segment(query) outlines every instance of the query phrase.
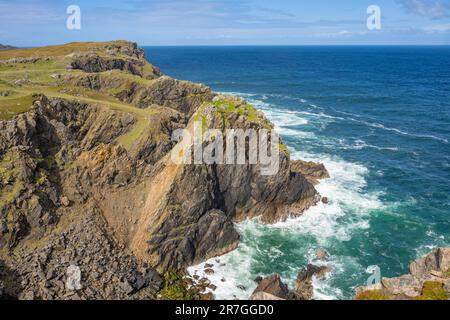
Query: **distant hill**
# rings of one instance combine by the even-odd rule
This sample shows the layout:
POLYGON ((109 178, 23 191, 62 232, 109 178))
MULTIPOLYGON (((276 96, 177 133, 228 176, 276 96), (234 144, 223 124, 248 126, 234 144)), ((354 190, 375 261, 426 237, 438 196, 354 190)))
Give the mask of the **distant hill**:
POLYGON ((9 50, 16 49, 15 47, 7 45, 4 45, 0 44, 0 51, 3 50, 9 50))

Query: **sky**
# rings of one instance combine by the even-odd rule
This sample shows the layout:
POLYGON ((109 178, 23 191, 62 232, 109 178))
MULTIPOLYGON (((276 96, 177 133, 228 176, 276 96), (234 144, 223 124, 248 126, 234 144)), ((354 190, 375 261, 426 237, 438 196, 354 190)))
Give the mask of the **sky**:
POLYGON ((24 47, 57 44, 78 41, 104 41, 122 39, 138 42, 140 46, 151 45, 351 45, 401 45, 406 44, 419 45, 450 44, 450 0, 256 0, 101 0, 97 1, 87 0, 13 0, 0 0, 0 43, 24 47), (81 11, 81 30, 69 30, 65 24, 70 15, 66 12, 69 5, 78 5, 81 11), (367 26, 367 8, 371 5, 376 5, 380 8, 381 30, 369 30, 367 26))

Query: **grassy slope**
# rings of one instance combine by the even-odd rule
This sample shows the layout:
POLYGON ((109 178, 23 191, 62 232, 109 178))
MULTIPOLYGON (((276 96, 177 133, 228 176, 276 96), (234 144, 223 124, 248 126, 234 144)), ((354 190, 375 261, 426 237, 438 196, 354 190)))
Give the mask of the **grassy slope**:
POLYGON ((37 48, 23 49, 18 49, 3 51, 0 52, 0 60, 15 58, 25 58, 41 56, 63 56, 71 54, 75 52, 86 52, 94 50, 102 50, 108 45, 115 43, 126 43, 126 41, 114 41, 110 42, 76 42, 70 43, 63 45, 49 46, 37 48))
MULTIPOLYGON (((76 70, 70 70, 66 68, 71 59, 70 55, 75 52, 97 51, 100 55, 105 46, 112 42, 102 43, 88 43, 73 43, 61 46, 54 46, 32 49, 19 49, 0 52, 0 60, 6 60, 14 58, 24 58, 39 57, 44 58, 34 62, 0 64, 0 120, 8 120, 21 113, 29 111, 32 105, 32 94, 43 93, 50 98, 62 98, 70 100, 76 100, 122 112, 132 113, 137 120, 132 130, 120 137, 118 142, 128 149, 133 143, 142 133, 154 114, 162 109, 156 107, 145 109, 141 109, 129 104, 124 103, 113 97, 114 89, 109 93, 101 93, 84 88, 66 85, 62 86, 58 83, 57 75, 70 75, 75 76, 88 73, 76 70), (15 85, 16 80, 21 80, 25 83, 19 85, 15 85), (1 95, 7 93, 6 97, 1 95)), ((98 73, 105 77, 116 77, 125 83, 133 81, 143 84, 150 84, 152 80, 148 80, 117 70, 109 72, 98 73)), ((151 68, 150 64, 145 68, 151 68)))

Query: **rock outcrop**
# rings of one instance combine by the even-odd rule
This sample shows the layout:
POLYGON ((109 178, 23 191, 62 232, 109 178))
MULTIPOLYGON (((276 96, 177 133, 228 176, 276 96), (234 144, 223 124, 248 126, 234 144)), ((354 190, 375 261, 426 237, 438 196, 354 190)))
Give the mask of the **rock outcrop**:
POLYGON ((450 248, 437 248, 427 255, 411 263, 409 267, 409 274, 394 278, 382 278, 381 283, 375 285, 371 287, 360 287, 356 289, 357 294, 356 299, 359 300, 407 300, 411 299, 422 300, 446 300, 450 299, 450 248))
POLYGON ((317 184, 320 180, 329 178, 330 176, 327 170, 324 165, 320 163, 310 162, 298 160, 291 161, 291 171, 301 173, 307 180, 313 184, 317 184))
POLYGON ((323 167, 317 167, 319 173, 309 166, 293 165, 285 147, 278 156, 279 169, 274 175, 263 175, 260 165, 250 163, 248 152, 243 165, 173 163, 171 156, 182 144, 171 139, 176 129, 191 130, 197 120, 207 129, 213 128, 225 133, 228 128, 273 130, 272 124, 260 113, 241 99, 217 95, 204 85, 170 79, 145 60, 143 51, 135 44, 119 41, 106 43, 79 43, 28 50, 14 50, 14 58, 5 52, 0 53, 0 62, 9 66, 8 74, 0 74, 0 92, 9 92, 7 97, 0 98, 7 111, 0 113, 0 258, 17 281, 16 291, 7 294, 22 299, 98 299, 153 298, 161 288, 163 282, 158 274, 173 270, 182 272, 186 267, 233 250, 239 244, 239 236, 232 223, 259 215, 264 223, 271 223, 301 214, 321 199, 311 181, 325 176, 323 167), (67 268, 72 265, 79 266, 82 276, 82 290, 68 290, 64 284, 67 268), (27 74, 28 65, 39 66, 42 74, 27 74))
POLYGON ((258 278, 257 281, 258 285, 249 300, 280 300, 278 299, 287 300, 313 300, 314 291, 313 282, 313 277, 322 278, 332 271, 330 268, 325 266, 317 266, 309 264, 308 266, 300 271, 297 277, 296 284, 294 289, 289 289, 288 285, 282 282, 280 275, 276 274, 265 278, 258 278))

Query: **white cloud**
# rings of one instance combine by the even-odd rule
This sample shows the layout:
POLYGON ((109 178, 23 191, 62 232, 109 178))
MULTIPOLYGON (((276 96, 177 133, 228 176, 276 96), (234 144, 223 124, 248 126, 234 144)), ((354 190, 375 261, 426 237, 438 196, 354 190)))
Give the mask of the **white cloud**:
POLYGON ((450 0, 398 0, 406 10, 408 12, 436 19, 448 17, 450 16, 450 0))
POLYGON ((448 24, 441 24, 428 26, 424 28, 424 31, 428 33, 442 33, 449 32, 450 30, 450 23, 446 23, 448 24))

